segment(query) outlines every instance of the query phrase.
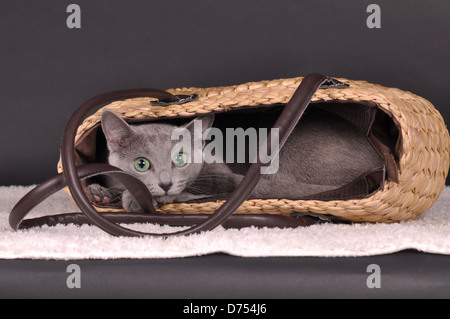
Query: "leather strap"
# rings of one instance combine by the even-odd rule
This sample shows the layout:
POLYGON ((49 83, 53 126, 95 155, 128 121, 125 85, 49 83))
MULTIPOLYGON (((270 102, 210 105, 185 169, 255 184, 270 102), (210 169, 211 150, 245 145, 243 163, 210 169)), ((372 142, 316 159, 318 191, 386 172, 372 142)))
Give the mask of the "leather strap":
MULTIPOLYGON (((228 230, 230 228, 237 229, 248 227, 265 227, 292 228, 308 226, 315 224, 323 223, 324 217, 314 216, 306 214, 302 215, 295 214, 291 217, 269 214, 232 214, 221 226, 228 230)), ((175 226, 188 226, 201 223, 209 216, 205 214, 189 214, 185 215, 179 214, 162 214, 140 213, 117 213, 103 213, 101 214, 111 222, 123 224, 146 223, 175 226)), ((67 225, 71 224, 76 225, 92 225, 83 213, 76 212, 45 216, 23 220, 20 224, 18 229, 26 229, 34 227, 63 225, 67 225)), ((343 221, 332 221, 335 223, 343 221)))
MULTIPOLYGON (((86 217, 88 222, 97 226, 110 234, 120 236, 144 236, 149 235, 153 236, 166 237, 170 235, 186 235, 210 230, 224 223, 251 193, 261 177, 261 170, 262 164, 259 158, 252 164, 241 182, 236 188, 225 203, 214 213, 205 218, 199 223, 188 229, 168 234, 159 234, 138 232, 118 225, 108 220, 104 214, 99 214, 91 205, 81 185, 82 172, 75 166, 74 155, 74 145, 77 129, 89 111, 102 105, 115 100, 145 96, 155 97, 161 100, 170 101, 176 100, 172 95, 164 91, 152 89, 138 89, 134 90, 116 91, 98 96, 86 102, 72 115, 64 131, 61 152, 63 168, 63 174, 74 200, 86 217)), ((280 115, 274 126, 279 129, 279 150, 281 148, 298 122, 318 88, 328 79, 324 76, 319 74, 311 74, 305 77, 280 115)), ((52 194, 44 184, 43 188, 39 186, 32 191, 30 196, 26 196, 18 203, 19 207, 12 210, 10 217, 10 224, 16 230, 20 222, 29 210, 42 200, 52 194)), ((142 206, 147 212, 155 213, 149 192, 142 190, 142 186, 128 186, 134 189, 129 189, 142 206), (146 200, 140 197, 146 197, 146 200)), ((268 153, 271 152, 271 133, 267 138, 268 153)), ((132 184, 131 179, 137 182, 136 178, 130 177, 127 183, 132 184)), ((56 181, 49 181, 50 184, 56 181)), ((50 187, 53 191, 54 187, 50 187)))
MULTIPOLYGON (((103 216, 112 222, 124 224, 141 223, 150 223, 165 224, 173 226, 186 226, 199 223, 206 219, 208 215, 202 214, 191 214, 187 215, 171 214, 164 214, 158 213, 154 210, 151 199, 151 195, 146 186, 141 181, 130 174, 110 165, 104 164, 87 164, 77 168, 80 179, 84 179, 100 175, 107 175, 117 179, 121 183, 133 194, 136 196, 136 199, 146 212, 144 213, 102 213, 103 216)), ((36 206, 55 193, 67 186, 63 173, 61 173, 40 184, 24 196, 15 206, 10 213, 9 220, 10 225, 14 230, 31 228, 32 227, 39 227, 44 225, 53 226, 60 224, 66 225, 71 224, 80 225, 87 224, 91 224, 83 213, 68 213, 38 217, 24 220, 25 216, 36 206)), ((258 215, 240 214, 238 215, 232 215, 223 226, 227 228, 240 228, 252 226, 259 227, 270 225, 282 228, 287 227, 291 227, 306 226, 317 223, 318 219, 310 216, 294 217, 293 218, 275 215, 258 215)))
MULTIPOLYGON (((129 173, 123 171, 113 166, 106 164, 90 164, 77 167, 77 172, 80 179, 90 178, 99 175, 107 175, 116 179, 126 187, 134 196, 144 210, 151 213, 156 213, 152 201, 152 196, 147 187, 138 179, 129 173)), ((55 193, 67 186, 67 184, 63 174, 61 173, 38 185, 23 197, 13 208, 9 216, 9 221, 10 225, 14 230, 18 229, 26 215, 36 206, 55 193)))

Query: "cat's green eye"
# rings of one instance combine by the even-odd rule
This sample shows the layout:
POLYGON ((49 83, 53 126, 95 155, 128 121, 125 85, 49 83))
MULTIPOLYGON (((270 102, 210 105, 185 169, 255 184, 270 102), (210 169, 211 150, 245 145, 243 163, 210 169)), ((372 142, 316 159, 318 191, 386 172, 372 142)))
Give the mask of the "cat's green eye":
POLYGON ((183 153, 178 153, 178 154, 174 156, 173 161, 174 165, 178 167, 182 167, 186 165, 187 163, 187 156, 183 153))
POLYGON ((140 172, 144 172, 150 169, 150 161, 146 158, 142 157, 135 160, 134 165, 135 169, 140 172))

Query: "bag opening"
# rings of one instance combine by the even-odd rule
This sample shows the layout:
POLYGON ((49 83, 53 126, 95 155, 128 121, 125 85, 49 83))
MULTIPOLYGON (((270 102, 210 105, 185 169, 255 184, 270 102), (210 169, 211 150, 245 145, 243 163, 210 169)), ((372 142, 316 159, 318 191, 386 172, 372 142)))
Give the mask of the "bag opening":
MULTIPOLYGON (((386 180, 398 182, 398 165, 401 140, 398 127, 391 117, 372 102, 335 101, 325 102, 311 102, 311 104, 297 125, 314 128, 316 124, 324 127, 323 123, 329 123, 331 132, 331 127, 335 125, 346 125, 346 127, 353 127, 358 134, 366 139, 371 146, 370 152, 377 154, 382 164, 371 167, 343 185, 336 183, 336 188, 325 192, 312 193, 302 198, 285 198, 300 200, 344 200, 364 198, 383 188, 386 180)), ((225 112, 216 113, 214 127, 218 128, 225 133, 227 128, 236 128, 240 127, 244 129, 265 127, 270 129, 284 106, 280 104, 243 107, 225 112)), ((92 163, 107 163, 107 150, 105 138, 99 122, 96 126, 85 132, 75 145, 77 165, 92 163)), ((323 140, 308 149, 300 146, 295 150, 299 159, 307 154, 313 156, 331 156, 322 145, 326 145, 327 131, 320 135, 323 140)), ((140 120, 132 119, 124 119, 128 122, 138 125, 142 123, 155 122, 169 123, 177 126, 192 120, 194 117, 177 117, 140 120)), ((250 163, 229 166, 236 174, 245 174, 250 163)), ((334 167, 321 167, 322 173, 332 175, 334 167)), ((89 180, 84 185, 95 182, 103 183, 100 176, 89 180)), ((224 199, 222 195, 202 201, 211 201, 224 199)), ((353 148, 347 151, 356 155, 361 151, 353 148)), ((315 166, 315 162, 322 163, 322 160, 311 161, 315 166)), ((120 207, 120 203, 110 205, 120 207)))

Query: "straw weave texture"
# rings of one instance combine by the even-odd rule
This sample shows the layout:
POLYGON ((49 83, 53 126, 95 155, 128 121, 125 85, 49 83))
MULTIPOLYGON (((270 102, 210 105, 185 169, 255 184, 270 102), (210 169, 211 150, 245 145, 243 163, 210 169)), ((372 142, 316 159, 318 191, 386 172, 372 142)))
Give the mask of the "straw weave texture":
MULTIPOLYGON (((450 140, 448 131, 442 117, 429 101, 414 94, 394 88, 389 88, 363 81, 355 81, 339 78, 341 82, 349 84, 350 88, 340 89, 319 89, 311 101, 347 101, 352 102, 369 101, 375 103, 392 118, 398 127, 401 141, 399 153, 399 183, 386 182, 383 188, 367 198, 341 201, 291 200, 282 199, 246 200, 235 213, 256 214, 272 214, 289 215, 294 212, 310 212, 334 216, 354 222, 394 222, 416 218, 431 207, 436 201, 444 187, 449 168, 449 160, 450 140)), ((137 98, 114 102, 104 107, 113 111, 123 118, 146 119, 180 117, 188 117, 211 112, 221 112, 244 107, 283 104, 287 103, 303 78, 295 78, 253 82, 233 86, 204 88, 180 88, 166 90, 173 94, 199 94, 199 100, 180 105, 173 105, 164 107, 150 105, 151 98, 137 98)), ((169 204, 158 208, 160 212, 169 214, 212 213, 222 205, 222 201, 190 204, 186 203, 169 204)), ((84 121, 78 130, 75 143, 91 129, 99 125, 102 108, 84 121)), ((118 211, 113 209, 97 209, 101 211, 118 211)), ((57 171, 62 172, 61 160, 57 171)))

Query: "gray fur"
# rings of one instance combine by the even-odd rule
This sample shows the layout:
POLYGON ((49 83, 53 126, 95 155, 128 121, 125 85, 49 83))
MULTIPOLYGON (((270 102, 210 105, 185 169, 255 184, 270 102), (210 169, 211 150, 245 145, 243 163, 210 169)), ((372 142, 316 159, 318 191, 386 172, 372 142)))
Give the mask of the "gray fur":
MULTIPOLYGON (((346 121, 337 121, 333 118, 310 121, 305 120, 295 129, 281 150, 279 169, 276 174, 264 175, 251 195, 252 198, 299 198, 307 195, 334 189, 347 184, 366 171, 383 165, 381 158, 376 153, 365 137, 346 121)), ((109 152, 109 163, 135 175, 147 185, 157 204, 162 204, 208 198, 229 194, 241 180, 243 176, 232 172, 233 164, 208 163, 190 163, 183 167, 176 167, 172 164, 171 149, 178 141, 170 140, 174 125, 154 123, 137 125, 129 125, 112 112, 105 109, 102 114, 102 128, 107 140, 109 152), (134 167, 134 160, 139 157, 147 157, 153 166, 148 172, 140 173, 134 167), (166 193, 158 184, 171 182, 172 186, 166 193)), ((128 191, 122 191, 118 185, 110 184, 106 187, 115 191, 111 192, 96 184, 88 186, 90 190, 100 201, 109 200, 108 196, 117 196, 117 191, 122 192, 122 203, 125 209, 132 211, 139 211, 140 207, 128 191)), ((203 132, 213 124, 214 115, 201 116, 203 132)), ((185 126, 191 130, 193 121, 185 126)))

